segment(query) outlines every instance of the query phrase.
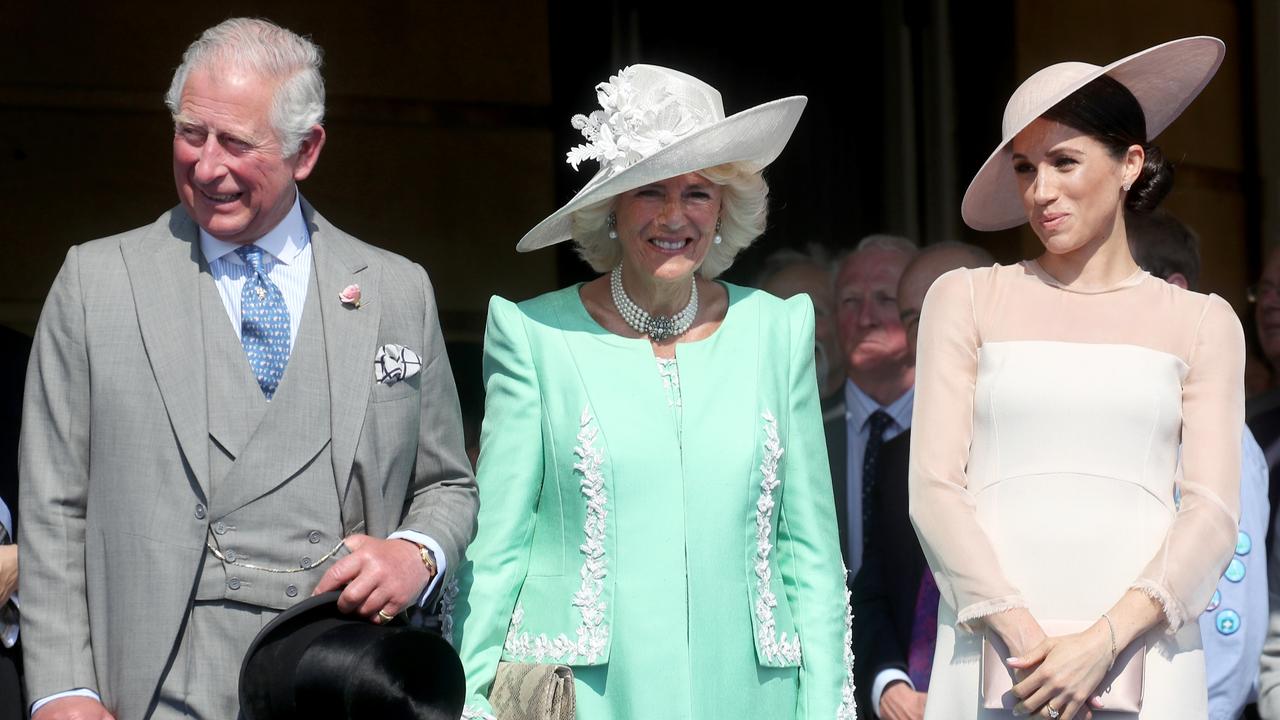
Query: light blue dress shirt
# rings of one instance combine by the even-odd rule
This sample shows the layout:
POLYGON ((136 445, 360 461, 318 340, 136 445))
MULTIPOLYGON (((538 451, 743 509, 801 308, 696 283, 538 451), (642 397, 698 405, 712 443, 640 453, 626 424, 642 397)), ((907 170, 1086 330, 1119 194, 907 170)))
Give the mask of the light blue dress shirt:
POLYGON ((1208 607, 1199 617, 1208 684, 1209 720, 1236 720, 1247 703, 1256 699, 1259 660, 1267 632, 1269 617, 1267 563, 1265 540, 1270 509, 1268 499, 1268 466, 1263 452, 1247 427, 1242 434, 1242 460, 1240 494, 1241 513, 1236 551, 1208 607))
POLYGON ((914 398, 914 388, 909 389, 899 398, 886 406, 882 406, 854 384, 850 379, 845 381, 845 408, 847 451, 847 504, 845 510, 848 521, 848 572, 852 577, 860 568, 863 551, 862 496, 862 469, 866 444, 869 437, 868 419, 877 410, 884 410, 892 419, 882 437, 886 442, 910 428, 914 398))

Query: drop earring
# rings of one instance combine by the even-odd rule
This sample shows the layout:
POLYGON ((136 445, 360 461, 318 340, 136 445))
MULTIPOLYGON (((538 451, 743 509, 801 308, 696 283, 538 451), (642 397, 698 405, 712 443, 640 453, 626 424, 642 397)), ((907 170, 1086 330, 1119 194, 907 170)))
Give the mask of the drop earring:
POLYGON ((1122 185, 1122 189, 1126 192, 1130 191, 1132 183, 1128 182, 1127 182, 1122 185))
POLYGON ((721 226, 722 220, 718 217, 715 229, 715 234, 713 239, 713 243, 717 245, 721 244, 723 240, 721 233, 721 226))
POLYGON ((618 240, 618 234, 616 230, 616 215, 612 211, 608 216, 607 221, 608 229, 608 237, 612 240, 618 240))

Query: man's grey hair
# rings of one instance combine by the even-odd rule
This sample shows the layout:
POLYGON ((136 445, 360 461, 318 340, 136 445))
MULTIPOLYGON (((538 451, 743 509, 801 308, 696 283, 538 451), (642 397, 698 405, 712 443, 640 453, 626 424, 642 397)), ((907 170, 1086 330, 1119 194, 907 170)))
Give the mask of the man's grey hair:
POLYGON ((808 265, 813 266, 831 273, 834 269, 828 251, 822 246, 815 243, 810 243, 802 250, 791 248, 785 248, 775 251, 765 258, 761 269, 755 278, 754 287, 762 288, 780 273, 795 266, 808 265))
POLYGON ((1138 265, 1155 277, 1166 280, 1175 273, 1183 274, 1191 290, 1197 289, 1201 268, 1200 240, 1196 232, 1177 218, 1160 207, 1150 213, 1125 212, 1125 222, 1128 242, 1133 258, 1138 265))
POLYGON ((917 243, 906 237, 888 234, 872 234, 861 239, 855 247, 853 252, 871 249, 898 251, 911 256, 917 253, 920 249, 917 243))
POLYGON ((325 88, 321 74, 322 50, 311 41, 268 21, 254 18, 232 18, 204 31, 185 51, 182 63, 175 72, 165 98, 165 103, 176 121, 179 115, 182 91, 191 72, 197 69, 209 69, 219 66, 250 71, 262 78, 276 80, 278 84, 273 95, 270 119, 286 158, 295 155, 312 127, 322 123, 325 112, 325 88))
POLYGON ((914 241, 906 237, 888 234, 872 234, 862 238, 853 248, 844 250, 837 256, 832 264, 832 275, 834 279, 851 257, 861 251, 875 249, 893 251, 904 254, 908 259, 912 258, 921 251, 919 245, 914 241))

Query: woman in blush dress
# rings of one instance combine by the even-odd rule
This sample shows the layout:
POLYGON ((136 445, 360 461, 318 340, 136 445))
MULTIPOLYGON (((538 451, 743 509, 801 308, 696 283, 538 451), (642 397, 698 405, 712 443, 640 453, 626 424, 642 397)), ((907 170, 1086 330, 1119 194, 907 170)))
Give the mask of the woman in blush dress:
POLYGON ((1206 686, 1197 616, 1206 605, 1236 543, 1243 397, 1243 335, 1233 310, 1222 298, 1185 291, 1142 272, 1129 253, 1123 211, 1147 212, 1156 206, 1172 185, 1171 169, 1151 139, 1173 121, 1209 81, 1224 56, 1220 40, 1200 36, 1163 44, 1105 66, 1063 62, 1040 71, 1019 86, 1005 110, 1002 142, 974 178, 963 200, 963 219, 976 230, 998 230, 1030 222, 1044 253, 1017 265, 949 272, 929 290, 920 326, 910 479, 911 515, 941 590, 938 636, 926 718, 991 718, 1030 713, 1065 720, 1139 701, 1141 718, 1205 718, 1206 686), (1123 694, 1111 680, 1145 662, 1145 681, 1123 694), (1014 676, 998 660, 983 666, 984 642, 998 649, 1014 676), (1012 692, 990 696, 1001 672, 1012 692))

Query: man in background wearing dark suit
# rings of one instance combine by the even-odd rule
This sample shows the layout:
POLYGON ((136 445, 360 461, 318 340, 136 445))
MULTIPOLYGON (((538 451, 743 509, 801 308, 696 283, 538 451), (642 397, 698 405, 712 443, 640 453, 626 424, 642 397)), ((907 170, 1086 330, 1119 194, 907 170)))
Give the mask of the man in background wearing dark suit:
MULTIPOLYGON (((911 434, 909 429, 884 443, 879 453, 877 482, 870 492, 867 534, 862 566, 854 578, 852 589, 855 677, 861 716, 893 720, 920 720, 923 716, 936 632, 938 594, 908 515, 908 492, 907 477, 911 434)), ((985 267, 994 261, 981 247, 946 241, 925 248, 905 267, 897 288, 897 300, 911 360, 914 365, 920 311, 928 288, 943 273, 961 267, 985 267)))

